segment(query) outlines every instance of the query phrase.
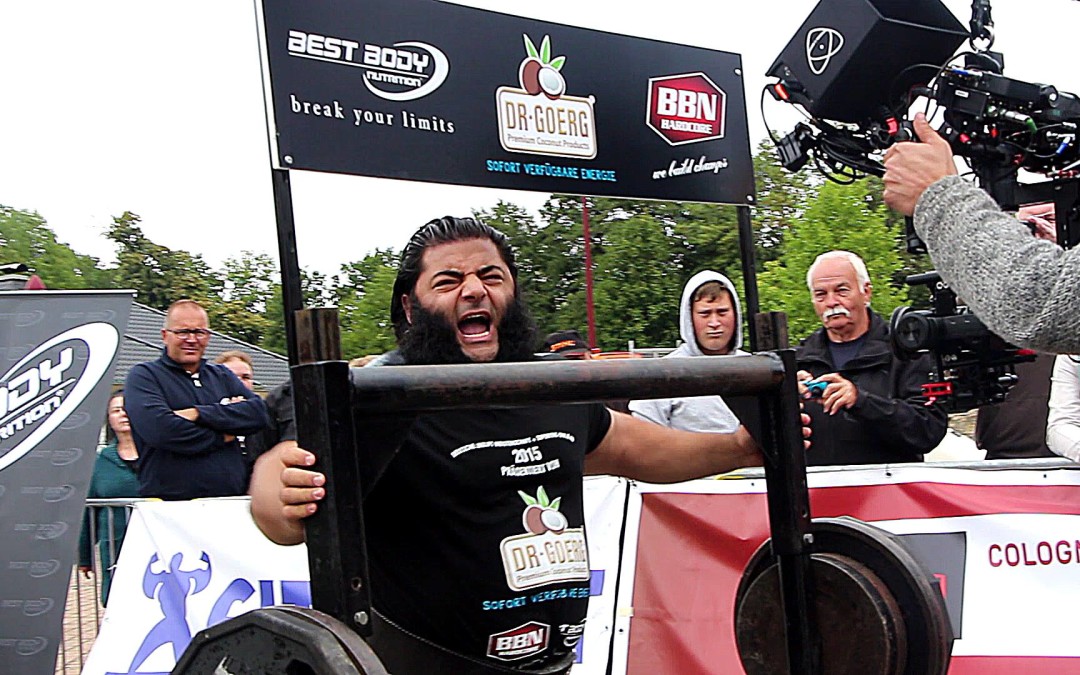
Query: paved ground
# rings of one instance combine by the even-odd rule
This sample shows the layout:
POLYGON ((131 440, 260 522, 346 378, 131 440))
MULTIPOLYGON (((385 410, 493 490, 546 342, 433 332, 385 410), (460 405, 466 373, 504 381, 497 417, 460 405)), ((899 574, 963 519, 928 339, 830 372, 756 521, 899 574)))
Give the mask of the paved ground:
POLYGON ((977 415, 977 410, 973 410, 967 412, 954 414, 949 416, 949 427, 974 440, 977 415))
POLYGON ((58 653, 55 674, 78 675, 81 671, 86 658, 97 634, 101 616, 98 596, 100 592, 97 578, 93 576, 89 579, 85 579, 76 571, 72 576, 63 622, 64 632, 64 642, 58 653))

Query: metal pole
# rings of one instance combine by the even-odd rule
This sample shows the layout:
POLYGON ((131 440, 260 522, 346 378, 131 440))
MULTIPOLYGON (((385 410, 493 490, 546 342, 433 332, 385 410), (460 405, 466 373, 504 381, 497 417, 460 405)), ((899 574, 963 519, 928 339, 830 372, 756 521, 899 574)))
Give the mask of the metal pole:
POLYGON ((587 197, 582 196, 582 218, 584 245, 587 323, 588 342, 590 349, 596 349, 596 338, 595 319, 593 297, 593 278, 591 250, 591 237, 589 223, 589 213, 587 197))
POLYGON ((783 364, 775 354, 765 353, 730 359, 636 359, 593 361, 552 361, 506 364, 481 364, 364 368, 353 371, 354 405, 368 415, 437 410, 478 408, 546 403, 568 403, 623 398, 630 395, 648 398, 678 396, 774 394, 784 380, 783 364))
POLYGON ((753 319, 759 312, 759 300, 756 273, 756 259, 752 226, 749 206, 745 205, 736 206, 740 248, 740 254, 744 286, 743 300, 745 317, 751 317, 747 327, 750 347, 750 351, 759 351, 757 328, 753 319))
POLYGON ((794 350, 787 349, 780 352, 784 368, 784 383, 779 391, 762 400, 763 432, 769 437, 761 442, 765 457, 765 468, 772 551, 778 565, 788 653, 789 673, 804 675, 820 674, 819 634, 815 615, 810 605, 813 592, 810 564, 811 547, 813 540, 804 448, 801 429, 796 377, 797 369, 794 350))
POLYGON ((282 284, 282 298, 284 313, 284 322, 289 365, 294 366, 298 364, 296 334, 294 313, 303 308, 303 299, 301 285, 301 275, 298 261, 289 171, 281 169, 272 169, 272 179, 282 284))
POLYGON ((316 454, 314 469, 325 474, 328 490, 316 513, 305 520, 305 527, 313 607, 334 617, 365 637, 372 633, 370 583, 362 503, 363 498, 348 364, 341 360, 337 310, 332 308, 302 310, 296 314, 300 364, 291 369, 299 444, 316 454))

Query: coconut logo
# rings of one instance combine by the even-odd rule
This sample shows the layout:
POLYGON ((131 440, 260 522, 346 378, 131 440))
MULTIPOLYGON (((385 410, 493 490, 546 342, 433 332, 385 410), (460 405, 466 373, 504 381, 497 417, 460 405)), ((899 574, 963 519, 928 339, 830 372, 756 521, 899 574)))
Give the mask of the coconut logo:
POLYGON ((11 465, 30 452, 54 430, 68 419, 99 382, 113 360, 118 344, 118 331, 108 323, 93 323, 76 327, 52 338, 31 351, 0 377, 0 471, 11 465))
POLYGON ((542 93, 550 99, 555 100, 561 97, 565 93, 566 87, 565 80, 559 72, 566 60, 566 56, 551 57, 550 36, 544 36, 539 52, 528 35, 523 35, 527 56, 521 63, 519 67, 519 82, 522 88, 531 95, 536 95, 542 93))
POLYGON ((571 581, 587 581, 590 577, 587 551, 583 527, 570 527, 568 519, 559 509, 561 497, 550 499, 544 487, 539 486, 535 497, 522 491, 517 492, 526 505, 522 515, 522 526, 526 533, 505 537, 500 546, 508 587, 513 590, 520 591, 550 584, 571 581))
POLYGON ((500 140, 503 148, 510 152, 592 159, 596 157, 596 147, 593 106, 595 99, 567 95, 567 83, 562 70, 567 61, 565 55, 553 56, 551 37, 545 34, 538 49, 529 35, 523 34, 525 57, 517 66, 518 87, 500 87, 496 92, 500 140))
POLYGON ((523 492, 519 491, 518 493, 527 505, 522 517, 523 527, 532 534, 541 535, 549 531, 559 535, 567 528, 568 523, 566 518, 558 509, 561 497, 549 502, 545 489, 540 485, 535 498, 523 492))

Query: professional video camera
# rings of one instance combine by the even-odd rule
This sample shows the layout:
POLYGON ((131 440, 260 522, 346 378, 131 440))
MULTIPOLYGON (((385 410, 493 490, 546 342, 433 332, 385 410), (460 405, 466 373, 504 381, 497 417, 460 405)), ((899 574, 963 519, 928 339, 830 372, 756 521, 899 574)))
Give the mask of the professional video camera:
MULTIPOLYGON (((828 179, 844 184, 869 175, 882 176, 882 154, 896 141, 914 140, 907 114, 919 98, 926 99, 927 118, 942 117, 938 131, 968 164, 978 183, 1007 211, 1035 202, 1055 202, 1059 243, 1067 248, 1080 241, 1080 98, 1047 85, 1020 81, 1003 76, 1003 55, 990 51, 994 33, 989 0, 973 0, 970 31, 966 31, 939 0, 822 0, 767 72, 779 80, 765 89, 774 98, 801 107, 808 119, 776 143, 783 166, 795 172, 809 163, 828 179), (1024 184, 1019 181, 1019 170, 1044 175, 1045 181, 1024 184), (953 54, 965 39, 970 41, 971 50, 954 58, 953 54)), ((978 318, 956 303, 956 297, 934 272, 909 278, 909 284, 930 286, 933 309, 918 311, 900 307, 891 319, 894 349, 903 359, 921 351, 934 354, 937 382, 926 385, 927 394, 938 399, 951 413, 1002 400, 1015 378, 1012 365, 1035 358, 1031 352, 1014 348, 989 331, 978 318)), ((926 253, 909 220, 904 234, 909 252, 926 253)))
POLYGON ((947 412, 962 412, 985 404, 1003 401, 1008 390, 1017 380, 1013 367, 1017 363, 1036 360, 1035 351, 1013 347, 988 329, 978 317, 957 303, 956 295, 935 271, 906 277, 906 283, 913 286, 926 285, 930 291, 933 310, 915 310, 908 307, 898 307, 891 316, 890 336, 894 352, 903 360, 928 351, 934 356, 937 381, 923 385, 923 393, 929 399, 940 401, 947 412))

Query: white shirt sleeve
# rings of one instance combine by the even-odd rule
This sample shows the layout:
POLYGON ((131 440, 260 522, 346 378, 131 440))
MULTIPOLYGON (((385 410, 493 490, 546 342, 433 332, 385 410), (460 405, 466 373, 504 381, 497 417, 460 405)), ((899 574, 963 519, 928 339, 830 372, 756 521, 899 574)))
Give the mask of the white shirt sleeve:
POLYGON ((1055 361, 1051 383, 1046 441, 1052 452, 1080 463, 1080 360, 1076 360, 1068 355, 1058 355, 1055 361))

